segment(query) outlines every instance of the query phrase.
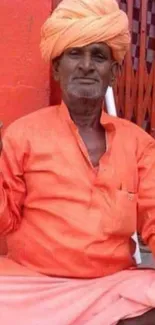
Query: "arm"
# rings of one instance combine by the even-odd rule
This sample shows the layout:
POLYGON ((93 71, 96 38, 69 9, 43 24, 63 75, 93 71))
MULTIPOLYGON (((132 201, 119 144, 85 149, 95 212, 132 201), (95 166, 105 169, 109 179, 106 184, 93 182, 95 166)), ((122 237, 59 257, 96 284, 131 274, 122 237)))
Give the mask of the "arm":
POLYGON ((138 232, 140 233, 143 240, 151 249, 151 250, 155 257, 155 141, 148 135, 143 133, 141 136, 141 143, 144 141, 145 145, 139 154, 138 161, 138 173, 139 177, 138 196, 138 232))
POLYGON ((3 143, 3 149, 0 143, 0 147, 2 150, 0 160, 0 235, 5 235, 15 230, 19 227, 22 217, 22 211, 26 190, 23 175, 22 165, 23 161, 22 150, 22 142, 20 147, 20 141, 17 141, 17 138, 19 138, 18 132, 15 127, 9 127, 4 136, 3 143), (17 132, 17 137, 15 135, 17 132))

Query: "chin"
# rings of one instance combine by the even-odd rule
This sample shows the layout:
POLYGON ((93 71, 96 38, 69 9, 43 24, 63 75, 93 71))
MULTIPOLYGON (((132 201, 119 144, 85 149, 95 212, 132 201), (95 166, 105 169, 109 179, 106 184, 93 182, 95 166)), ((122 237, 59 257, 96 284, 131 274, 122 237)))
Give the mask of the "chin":
POLYGON ((92 100, 96 100, 102 98, 100 97, 104 97, 103 96, 100 92, 92 90, 91 91, 89 90, 73 90, 75 91, 71 91, 67 94, 69 94, 69 96, 79 99, 92 100))

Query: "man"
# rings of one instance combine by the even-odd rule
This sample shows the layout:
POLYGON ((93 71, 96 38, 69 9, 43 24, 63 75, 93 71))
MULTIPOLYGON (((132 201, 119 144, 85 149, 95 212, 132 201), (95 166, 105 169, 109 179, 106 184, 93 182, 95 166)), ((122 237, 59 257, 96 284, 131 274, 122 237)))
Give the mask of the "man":
POLYGON ((127 18, 114 0, 64 0, 43 26, 41 48, 44 57, 52 60, 55 79, 60 83, 63 101, 60 106, 46 108, 22 118, 11 125, 5 132, 0 166, 1 171, 0 200, 0 233, 7 236, 8 254, 7 258, 2 258, 0 264, 0 307, 1 323, 7 325, 11 324, 22 325, 32 324, 79 325, 83 324, 94 325, 114 325, 118 324, 135 325, 155 325, 155 270, 137 270, 133 257, 135 245, 131 238, 137 227, 143 238, 155 254, 155 141, 142 130, 128 121, 108 116, 102 109, 104 96, 108 86, 114 81, 118 63, 122 61, 130 43, 127 18))

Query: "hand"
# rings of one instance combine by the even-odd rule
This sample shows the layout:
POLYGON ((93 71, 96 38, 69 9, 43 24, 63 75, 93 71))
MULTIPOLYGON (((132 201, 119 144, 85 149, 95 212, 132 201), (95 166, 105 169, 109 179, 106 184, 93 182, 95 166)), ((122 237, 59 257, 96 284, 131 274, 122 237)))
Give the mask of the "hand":
POLYGON ((1 156, 2 148, 2 140, 1 133, 1 129, 3 125, 1 121, 0 124, 0 154, 1 156))
POLYGON ((155 325, 155 309, 153 309, 143 315, 138 317, 128 319, 119 321, 118 325, 155 325))

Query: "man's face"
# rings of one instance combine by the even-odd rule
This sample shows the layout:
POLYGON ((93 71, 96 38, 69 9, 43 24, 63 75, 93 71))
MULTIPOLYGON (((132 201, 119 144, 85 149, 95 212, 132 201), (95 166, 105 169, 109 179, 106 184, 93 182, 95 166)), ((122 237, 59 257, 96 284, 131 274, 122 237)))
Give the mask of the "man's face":
POLYGON ((111 82, 113 74, 112 72, 112 68, 114 64, 110 48, 106 44, 102 43, 94 43, 87 46, 79 48, 75 48, 67 49, 59 59, 57 59, 53 62, 55 79, 59 81, 62 92, 63 99, 67 99, 70 97, 74 98, 97 99, 103 98, 108 86, 111 82))

